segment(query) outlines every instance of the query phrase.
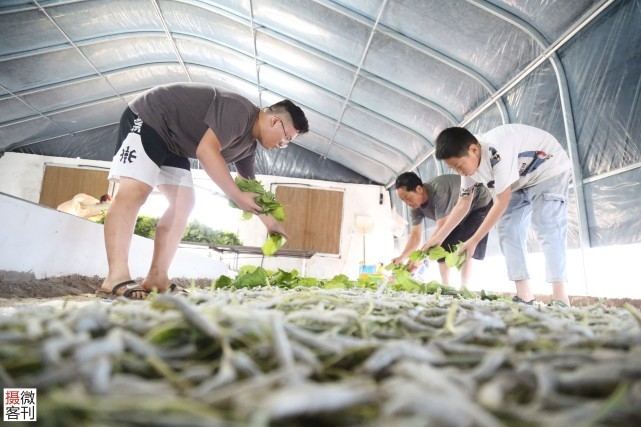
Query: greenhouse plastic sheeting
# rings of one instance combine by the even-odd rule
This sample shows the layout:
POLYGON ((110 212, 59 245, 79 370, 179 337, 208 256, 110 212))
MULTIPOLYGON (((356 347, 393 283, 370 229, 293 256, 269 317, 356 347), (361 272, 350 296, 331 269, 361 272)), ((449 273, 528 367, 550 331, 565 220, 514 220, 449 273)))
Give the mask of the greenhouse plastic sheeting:
MULTIPOLYGON (((567 149, 573 161, 572 234, 580 246, 641 242, 641 224, 619 207, 638 206, 641 198, 635 190, 641 161, 641 121, 638 117, 641 94, 641 4, 639 0, 350 0, 215 0, 4 0, 0 5, 0 150, 110 161, 118 119, 128 102, 143 91, 160 84, 181 81, 206 82, 242 94, 262 108, 287 97, 300 105, 309 117, 310 131, 282 152, 258 152, 258 168, 261 173, 332 181, 381 184, 389 188, 400 173, 414 169, 425 181, 449 170, 433 158, 434 142, 439 132, 448 126, 464 126, 477 133, 505 123, 526 123, 551 132, 567 149)), ((396 200, 395 210, 404 211, 396 200)))

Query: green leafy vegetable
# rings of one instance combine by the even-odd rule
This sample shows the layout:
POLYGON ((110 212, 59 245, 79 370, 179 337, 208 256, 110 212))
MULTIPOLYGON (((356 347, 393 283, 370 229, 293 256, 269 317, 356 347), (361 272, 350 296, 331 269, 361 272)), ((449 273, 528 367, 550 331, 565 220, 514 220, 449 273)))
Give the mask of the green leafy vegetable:
POLYGON ((264 286, 269 284, 267 271, 261 267, 256 267, 252 272, 248 272, 242 275, 239 275, 232 285, 237 288, 253 288, 259 286, 264 286))
POLYGON ((427 256, 427 251, 415 250, 408 257, 409 260, 413 262, 418 262, 424 260, 427 256))
POLYGON ((276 252, 286 243, 286 238, 278 233, 270 233, 269 237, 262 246, 262 251, 264 255, 269 256, 273 255, 276 252))
POLYGON ((409 271, 410 264, 411 263, 408 262, 400 264, 391 263, 385 266, 385 270, 391 271, 393 275, 397 276, 396 275, 403 271, 409 271))
MULTIPOLYGON (((219 244, 230 245, 243 245, 236 233, 225 231, 215 230, 196 220, 192 220, 187 224, 181 241, 195 243, 219 244)), ((153 239, 159 218, 141 215, 137 217, 134 232, 134 234, 144 237, 153 239)), ((105 215, 103 213, 103 217, 95 222, 104 224, 105 215)))
POLYGON ((448 252, 443 248, 439 246, 438 247, 434 247, 430 248, 427 249, 427 255, 429 256, 430 260, 438 260, 444 257, 446 257, 448 252))
POLYGON ((233 283, 233 279, 225 275, 221 275, 216 281, 215 286, 215 288, 223 288, 229 286, 233 283))
MULTIPOLYGON (((277 202, 273 193, 265 189, 260 181, 254 180, 247 180, 237 177, 235 182, 241 191, 256 193, 259 195, 255 198, 255 202, 263 209, 263 213, 272 216, 279 222, 285 221, 286 217, 283 205, 277 202)), ((248 212, 243 212, 243 219, 250 219, 252 214, 248 212)), ((234 201, 230 199, 229 204, 232 208, 240 208, 234 201)))
POLYGON ((502 298, 498 295, 493 294, 489 293, 486 293, 485 290, 481 290, 480 294, 480 298, 483 300, 486 300, 493 301, 501 299, 502 298))
POLYGON ((459 255, 456 254, 456 253, 463 243, 459 243, 453 248, 452 252, 447 253, 445 257, 445 262, 448 267, 454 267, 460 270, 464 262, 466 257, 466 253, 459 255))
MULTIPOLYGON (((373 290, 377 290, 382 280, 384 280, 387 288, 394 291, 401 291, 426 294, 441 295, 450 295, 458 298, 471 299, 478 298, 478 296, 466 289, 460 291, 450 286, 442 284, 436 280, 426 283, 422 283, 412 278, 410 272, 406 270, 400 270, 393 277, 384 279, 370 277, 365 279, 361 278, 355 281, 350 280, 346 275, 340 274, 326 280, 309 277, 301 277, 297 270, 287 271, 280 269, 276 272, 266 270, 261 267, 248 265, 240 267, 237 279, 232 279, 226 276, 221 276, 215 283, 215 288, 252 288, 266 286, 271 286, 289 289, 300 287, 310 288, 315 287, 323 289, 342 289, 363 288, 373 290)), ((501 299, 501 297, 481 291, 480 298, 490 300, 501 299)))
POLYGON ((188 223, 182 238, 182 242, 194 242, 214 244, 235 245, 243 245, 236 233, 214 230, 212 228, 207 226, 196 220, 193 220, 188 223))
POLYGON ((412 252, 408 257, 408 262, 401 264, 397 264, 391 263, 384 268, 389 271, 391 270, 393 275, 396 276, 403 271, 409 271, 411 264, 420 262, 429 257, 430 260, 438 260, 445 257, 447 262, 447 256, 450 254, 445 249, 439 246, 440 247, 432 247, 423 251, 419 249, 412 252))

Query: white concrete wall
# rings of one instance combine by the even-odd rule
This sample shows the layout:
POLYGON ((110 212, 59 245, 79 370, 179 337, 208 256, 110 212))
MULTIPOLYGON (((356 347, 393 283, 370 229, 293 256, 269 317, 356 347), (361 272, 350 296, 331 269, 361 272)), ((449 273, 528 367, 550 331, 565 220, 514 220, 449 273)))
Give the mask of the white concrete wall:
MULTIPOLYGON (((259 265, 262 261, 265 268, 275 270, 279 268, 286 270, 296 269, 305 275, 323 278, 331 277, 340 273, 356 279, 363 252, 363 236, 356 233, 354 223, 356 215, 367 215, 373 218, 375 225, 372 233, 366 237, 366 263, 389 262, 393 256, 393 239, 390 229, 391 208, 388 192, 383 190, 384 199, 383 204, 379 204, 379 197, 381 190, 380 186, 347 184, 266 176, 257 177, 267 189, 273 183, 292 185, 300 184, 318 188, 344 191, 343 227, 341 233, 340 255, 317 254, 310 260, 276 257, 262 259, 258 257, 242 257, 237 264, 241 266, 245 264, 259 265)), ((61 158, 15 153, 6 153, 0 160, 0 191, 35 203, 39 201, 41 184, 46 164, 78 166, 82 165, 101 168, 109 168, 111 162, 61 158)), ((248 246, 261 246, 266 237, 266 229, 256 217, 251 220, 237 223, 239 228, 227 231, 237 232, 241 241, 248 246)), ((206 192, 221 193, 218 189, 202 170, 195 170, 194 179, 199 191, 199 197, 212 197, 206 192)), ((234 261, 231 256, 222 256, 215 251, 199 249, 188 250, 232 265, 234 261)), ((75 240, 79 233, 74 227, 64 229, 68 239, 75 240)), ((99 247, 95 250, 101 253, 105 251, 99 247)), ((210 214, 214 216, 219 213, 214 211, 210 214)))
MULTIPOLYGON (((104 277, 107 271, 107 261, 104 247, 103 226, 93 222, 40 205, 0 193, 0 270, 24 272, 32 272, 36 278, 52 277, 73 274, 104 277)), ((209 278, 214 279, 227 272, 227 265, 217 260, 179 249, 169 273, 170 277, 209 278)), ((149 267, 153 249, 153 241, 139 236, 133 236, 130 254, 130 269, 133 277, 144 277, 149 267)))
POLYGON ((52 157, 8 152, 3 155, 0 159, 0 192, 11 195, 29 201, 36 203, 40 200, 40 192, 44 175, 45 167, 47 164, 64 166, 65 165, 83 167, 99 168, 108 170, 111 162, 52 157))

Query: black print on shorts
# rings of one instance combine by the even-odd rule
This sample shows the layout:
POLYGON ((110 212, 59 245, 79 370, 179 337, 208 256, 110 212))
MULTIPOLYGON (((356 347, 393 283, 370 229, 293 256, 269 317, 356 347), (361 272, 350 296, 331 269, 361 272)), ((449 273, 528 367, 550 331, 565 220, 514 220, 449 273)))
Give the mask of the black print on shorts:
POLYGON ((121 152, 120 157, 120 161, 123 163, 128 163, 126 162, 132 163, 134 159, 138 158, 137 157, 136 154, 136 150, 131 150, 130 152, 130 146, 127 146, 124 151, 121 152))

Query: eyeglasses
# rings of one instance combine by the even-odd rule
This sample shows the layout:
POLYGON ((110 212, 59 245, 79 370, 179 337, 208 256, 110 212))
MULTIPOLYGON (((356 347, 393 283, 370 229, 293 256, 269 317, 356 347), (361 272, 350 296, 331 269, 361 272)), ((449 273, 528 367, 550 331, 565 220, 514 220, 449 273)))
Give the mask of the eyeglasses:
POLYGON ((284 138, 279 142, 278 147, 281 148, 285 148, 289 145, 288 144, 293 140, 287 136, 282 120, 280 120, 281 125, 283 130, 284 136, 284 138))

